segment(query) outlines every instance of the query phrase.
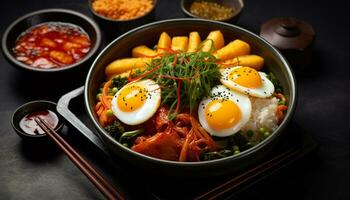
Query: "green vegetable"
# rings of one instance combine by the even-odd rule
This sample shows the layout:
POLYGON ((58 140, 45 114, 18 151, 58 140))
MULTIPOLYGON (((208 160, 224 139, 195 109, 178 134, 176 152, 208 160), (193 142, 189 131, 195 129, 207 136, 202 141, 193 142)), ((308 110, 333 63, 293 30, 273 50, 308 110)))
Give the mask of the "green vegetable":
POLYGON ((258 144, 260 142, 255 142, 251 141, 249 142, 245 145, 249 148, 254 146, 258 144))
POLYGON ((278 103, 278 105, 286 105, 286 102, 282 100, 281 99, 278 103))
MULTIPOLYGON (((113 89, 116 88, 117 90, 117 91, 121 88, 128 83, 128 79, 125 77, 115 76, 117 77, 113 77, 111 82, 111 86, 109 87, 113 88, 112 91, 113 93, 113 89)), ((116 93, 115 91, 114 93, 116 93)))
POLYGON ((262 127, 260 129, 259 127, 259 131, 262 133, 264 133, 268 130, 267 129, 262 127))
POLYGON ((131 139, 135 138, 135 137, 144 132, 144 130, 142 129, 137 129, 137 130, 125 132, 120 136, 119 141, 120 143, 125 144, 125 143, 128 144, 131 142, 131 139))
POLYGON ((117 93, 118 92, 118 88, 117 87, 113 87, 112 90, 113 95, 117 93))
POLYGON ((267 77, 273 84, 275 88, 275 92, 282 93, 283 91, 283 89, 279 81, 271 71, 267 76, 267 77))
POLYGON ((233 154, 235 155, 240 153, 240 151, 239 150, 235 150, 233 154))
POLYGON ((113 116, 113 111, 109 109, 106 111, 107 116, 113 116))
POLYGON ((271 132, 267 131, 265 132, 264 133, 264 137, 266 138, 271 134, 269 133, 271 132))
POLYGON ((210 41, 210 48, 208 52, 210 52, 212 54, 214 50, 215 52, 214 41, 213 39, 206 39, 202 41, 199 46, 198 49, 201 49, 207 41, 210 41))
POLYGON ((116 120, 111 125, 104 127, 105 131, 113 137, 116 138, 121 134, 125 132, 125 130, 120 121, 116 120))
POLYGON ((100 93, 99 92, 96 96, 96 99, 99 100, 100 100, 102 94, 100 93))
POLYGON ((202 160, 204 160, 205 161, 218 159, 230 156, 233 154, 232 151, 224 149, 225 150, 210 152, 204 153, 202 160))

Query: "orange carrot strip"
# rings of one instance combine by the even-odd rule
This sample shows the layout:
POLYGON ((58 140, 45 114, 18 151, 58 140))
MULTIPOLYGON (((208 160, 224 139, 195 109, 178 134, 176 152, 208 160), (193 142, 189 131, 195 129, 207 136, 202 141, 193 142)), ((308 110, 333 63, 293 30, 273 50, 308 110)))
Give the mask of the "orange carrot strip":
POLYGON ((102 106, 100 106, 99 110, 96 111, 98 112, 96 112, 99 117, 100 117, 103 111, 104 111, 104 107, 102 106))
POLYGON ((109 81, 107 81, 103 87, 102 92, 101 98, 101 102, 106 109, 110 109, 111 107, 110 102, 108 102, 106 98, 108 90, 112 82, 110 79, 109 81))
POLYGON ((179 158, 179 161, 184 162, 185 162, 187 157, 187 153, 189 142, 190 135, 191 131, 186 135, 186 138, 182 146, 179 158))
POLYGON ((101 106, 102 105, 100 101, 95 105, 95 111, 97 112, 101 106))
POLYGON ((103 110, 103 111, 100 116, 99 119, 99 121, 102 127, 105 127, 107 124, 108 119, 107 118, 107 113, 106 115, 107 110, 103 110))

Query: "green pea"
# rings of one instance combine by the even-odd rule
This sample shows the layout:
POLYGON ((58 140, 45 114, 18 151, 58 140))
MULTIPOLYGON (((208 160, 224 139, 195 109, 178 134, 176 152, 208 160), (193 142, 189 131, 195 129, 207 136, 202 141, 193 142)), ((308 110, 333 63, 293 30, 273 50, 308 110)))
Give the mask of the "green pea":
POLYGON ((113 116, 113 111, 109 109, 106 111, 107 116, 113 116))
POLYGON ((235 150, 233 154, 235 155, 240 153, 240 151, 239 150, 235 150))
POLYGON ((112 93, 115 94, 117 93, 118 89, 117 87, 113 87, 112 89, 112 93))
POLYGON ((267 129, 262 127, 260 129, 259 127, 259 131, 262 133, 264 133, 268 130, 267 129))
POLYGON ((128 148, 130 146, 126 143, 123 143, 122 145, 128 148))
POLYGON ((251 147, 255 146, 257 144, 254 142, 249 142, 245 145, 247 145, 251 147))
POLYGON ((99 100, 100 100, 102 94, 100 93, 99 92, 96 96, 96 99, 99 100))
POLYGON ((234 145, 233 148, 234 151, 239 151, 239 147, 236 145, 234 145))
POLYGON ((266 138, 271 134, 269 133, 271 132, 267 131, 265 132, 264 133, 264 137, 266 138))

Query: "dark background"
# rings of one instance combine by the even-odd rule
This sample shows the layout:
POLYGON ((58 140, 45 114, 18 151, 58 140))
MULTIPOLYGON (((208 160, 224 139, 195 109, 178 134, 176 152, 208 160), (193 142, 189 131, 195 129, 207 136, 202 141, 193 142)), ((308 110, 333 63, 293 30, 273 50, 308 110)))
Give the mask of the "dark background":
MULTIPOLYGON (((344 56, 350 56, 349 41, 348 22, 345 13, 345 4, 341 1, 313 1, 291 0, 278 1, 266 0, 246 0, 244 10, 237 24, 258 34, 260 25, 265 21, 271 18, 285 16, 294 16, 307 21, 313 25, 317 36, 314 51, 314 58, 312 64, 306 70, 295 69, 298 86, 298 104, 294 119, 296 123, 310 134, 320 145, 318 150, 309 158, 298 162, 238 194, 237 199, 267 198, 298 199, 350 199, 350 152, 349 115, 345 115, 349 107, 349 64, 344 56)), ((66 77, 60 77, 55 79, 43 77, 39 78, 13 68, 4 58, 1 53, 0 58, 0 152, 0 199, 90 199, 102 198, 98 192, 66 157, 58 151, 37 150, 32 144, 22 141, 13 131, 10 124, 10 119, 13 112, 19 105, 32 100, 41 99, 51 100, 56 102, 60 96, 84 84, 85 71, 66 77)), ((0 10, 0 33, 2 34, 8 25, 17 18, 29 12, 46 8, 67 8, 82 12, 90 16, 86 0, 37 0, 33 1, 23 0, 3 1, 0 10)), ((184 17, 180 7, 180 1, 157 0, 156 15, 156 20, 184 17)), ((95 162, 101 161, 101 157, 95 156, 89 145, 75 140, 76 147, 95 162)), ((127 191, 137 193, 137 188, 123 188, 127 191)))

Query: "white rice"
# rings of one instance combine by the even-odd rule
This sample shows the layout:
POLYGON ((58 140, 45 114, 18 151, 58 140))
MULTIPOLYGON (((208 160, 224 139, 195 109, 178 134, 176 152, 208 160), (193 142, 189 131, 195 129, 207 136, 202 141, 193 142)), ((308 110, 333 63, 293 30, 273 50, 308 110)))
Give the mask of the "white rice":
POLYGON ((279 100, 275 97, 264 99, 260 98, 256 98, 250 97, 250 98, 252 105, 252 111, 250 119, 247 123, 241 130, 245 132, 250 130, 256 132, 258 132, 260 128, 264 128, 272 132, 278 127, 278 121, 276 113, 279 100))

